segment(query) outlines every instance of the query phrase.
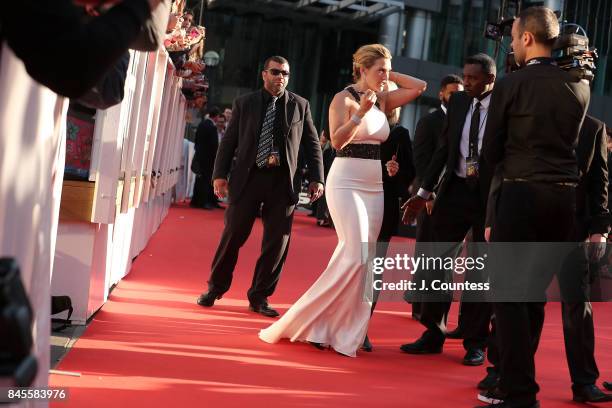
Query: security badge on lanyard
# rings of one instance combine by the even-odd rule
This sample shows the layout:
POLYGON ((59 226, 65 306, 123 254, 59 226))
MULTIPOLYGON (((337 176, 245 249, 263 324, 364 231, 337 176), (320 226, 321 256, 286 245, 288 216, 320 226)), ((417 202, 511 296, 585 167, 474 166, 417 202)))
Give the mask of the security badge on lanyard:
MULTIPOLYGON (((478 110, 473 112, 473 116, 476 115, 477 125, 476 123, 477 128, 475 129, 470 128, 469 146, 468 157, 466 157, 466 178, 471 179, 478 178, 479 172, 479 165, 478 142, 478 136, 483 125, 486 121, 486 115, 483 122, 480 119, 480 108, 478 110), (471 133, 475 130, 475 134, 471 133)), ((480 104, 476 105, 480 106, 480 104)))
POLYGON ((471 157, 466 158, 466 178, 477 178, 478 176, 479 169, 478 156, 474 157, 469 156, 471 157))
POLYGON ((269 168, 279 167, 280 165, 280 154, 277 147, 274 145, 274 141, 271 148, 270 153, 266 160, 266 167, 269 168))

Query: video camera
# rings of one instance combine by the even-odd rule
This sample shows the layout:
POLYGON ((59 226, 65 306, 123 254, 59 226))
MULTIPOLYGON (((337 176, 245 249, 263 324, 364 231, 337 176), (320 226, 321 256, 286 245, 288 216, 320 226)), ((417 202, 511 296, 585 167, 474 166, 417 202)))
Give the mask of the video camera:
POLYGON ((589 40, 585 33, 581 35, 577 33, 564 33, 565 29, 577 25, 571 24, 567 24, 562 27, 561 32, 554 45, 553 50, 553 57, 559 67, 577 77, 591 82, 594 78, 594 72, 596 69, 595 61, 598 57, 596 49, 589 49, 589 40))
MULTIPOLYGON (((584 29, 576 24, 570 23, 562 23, 560 33, 553 47, 553 57, 559 67, 564 70, 581 79, 584 79, 590 82, 594 79, 594 72, 596 68, 595 62, 598 57, 597 50, 589 48, 589 40, 584 29), (576 32, 568 32, 570 27, 576 27, 576 32), (582 35, 577 33, 578 29, 582 31, 582 35)), ((502 19, 498 22, 488 22, 485 27, 484 37, 497 42, 501 44, 504 36, 511 36, 511 28, 515 18, 509 19, 502 19)), ((506 51, 507 56, 506 61, 506 72, 511 72, 520 68, 516 64, 512 50, 506 51)))
POLYGON ((37 359, 30 353, 33 343, 32 330, 33 312, 21 280, 19 269, 16 262, 12 259, 0 257, 0 385, 8 387, 27 387, 32 384, 36 375, 38 366, 37 359))

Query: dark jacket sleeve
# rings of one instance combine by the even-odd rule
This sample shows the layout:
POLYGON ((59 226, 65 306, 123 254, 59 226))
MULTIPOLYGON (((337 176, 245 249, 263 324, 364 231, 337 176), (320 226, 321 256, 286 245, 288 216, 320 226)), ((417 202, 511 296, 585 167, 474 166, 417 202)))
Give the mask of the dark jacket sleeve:
POLYGON ((403 197, 408 194, 408 189, 415 177, 415 168, 413 160, 412 144, 410 138, 409 130, 402 127, 402 133, 398 141, 398 156, 399 170, 396 176, 399 177, 399 183, 400 193, 403 197))
POLYGON ((233 157, 238 146, 238 141, 240 129, 241 117, 241 104, 240 99, 236 99, 233 104, 232 111, 232 119, 228 124, 224 135, 218 147, 217 154, 215 159, 213 175, 213 179, 227 179, 230 171, 233 157))
POLYGON ((140 51, 155 51, 162 45, 168 23, 170 13, 171 1, 169 0, 163 0, 158 5, 151 13, 150 18, 145 21, 141 28, 141 32, 131 44, 129 48, 140 51))
POLYGON ((313 123, 309 105, 307 102, 305 109, 304 127, 300 144, 304 151, 309 171, 309 181, 324 184, 324 177, 322 153, 317 131, 313 123))
POLYGON ((497 81, 493 90, 487 115, 487 121, 482 144, 481 165, 485 167, 483 170, 488 174, 493 174, 498 163, 503 159, 506 140, 507 140, 507 118, 506 111, 510 101, 509 82, 507 77, 497 81))
POLYGON ((595 149, 592 162, 585 176, 586 178, 589 207, 589 212, 591 216, 591 220, 589 230, 590 234, 605 233, 609 231, 610 216, 608 210, 608 174, 606 136, 605 126, 601 123, 598 129, 595 141, 595 149))
POLYGON ((495 169, 491 182, 488 197, 486 211, 485 228, 494 226, 496 216, 497 202, 501 193, 501 189, 503 180, 501 165, 498 165, 495 169))
POLYGON ((106 109, 117 104, 121 103, 124 97, 124 90, 130 58, 130 52, 125 52, 124 54, 104 76, 95 87, 88 91, 81 97, 76 100, 76 102, 92 109, 106 109))
POLYGON ((150 14, 150 9, 147 0, 125 0, 112 8, 105 14, 82 24, 78 8, 72 4, 72 0, 23 0, 21 1, 0 1, 0 12, 3 36, 17 56, 24 62, 27 71, 32 78, 59 94, 72 98, 77 98, 96 85, 105 72, 119 59, 140 32, 141 26, 150 14), (27 16, 28 24, 24 27, 23 20, 18 16, 27 16))
POLYGON ((423 178, 426 173, 432 157, 435 151, 437 139, 439 138, 439 135, 434 133, 435 126, 433 122, 433 116, 424 116, 418 123, 415 132, 413 148, 414 165, 417 177, 423 178))
POLYGON ((430 192, 433 192, 444 169, 448 159, 449 137, 450 137, 449 130, 449 125, 453 107, 454 95, 452 95, 450 100, 447 114, 445 118, 443 129, 439 136, 436 150, 433 155, 430 162, 424 177, 424 179, 421 187, 430 192))

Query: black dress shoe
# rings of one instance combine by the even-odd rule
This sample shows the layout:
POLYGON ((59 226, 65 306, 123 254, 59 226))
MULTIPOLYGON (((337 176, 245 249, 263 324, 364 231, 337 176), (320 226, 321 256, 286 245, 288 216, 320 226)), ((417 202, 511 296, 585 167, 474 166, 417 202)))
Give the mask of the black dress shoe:
POLYGON ((462 362, 463 365, 472 366, 479 366, 483 364, 485 360, 485 354, 483 350, 478 348, 474 348, 468 350, 465 355, 462 362))
POLYGON ((500 404, 504 402, 504 398, 505 396, 499 389, 495 388, 490 390, 483 391, 478 394, 477 399, 482 402, 489 404, 500 404))
POLYGON ((249 309, 249 310, 263 315, 267 317, 275 317, 279 316, 279 314, 276 310, 272 308, 266 303, 261 303, 263 304, 256 305, 250 304, 249 309))
POLYGON ((370 341, 368 336, 366 335, 364 342, 361 348, 364 351, 368 352, 372 352, 373 350, 373 346, 370 341))
POLYGON ((326 348, 322 343, 312 342, 309 341, 308 343, 316 348, 320 350, 325 350, 326 348))
POLYGON ((572 385, 573 401, 580 402, 589 402, 593 403, 608 402, 612 401, 612 395, 605 393, 595 385, 591 384, 592 385, 572 385))
POLYGON ((536 403, 526 404, 521 404, 509 402, 495 403, 484 406, 480 405, 473 408, 540 408, 540 405, 538 401, 534 402, 536 403))
POLYGON ((459 328, 461 327, 458 327, 452 331, 446 333, 446 338, 453 339, 463 339, 463 334, 461 329, 459 328))
POLYGON ((215 292, 209 291, 202 294, 201 294, 197 300, 197 304, 201 306, 208 307, 212 307, 214 304, 215 300, 220 299, 222 298, 222 294, 217 293, 215 292))
POLYGON ((400 348, 403 352, 410 354, 437 354, 442 353, 443 348, 441 344, 435 344, 430 341, 426 340, 422 337, 414 342, 401 345, 400 348))
POLYGON ((499 382, 499 375, 494 367, 487 367, 487 374, 485 378, 478 383, 477 388, 481 390, 485 390, 485 391, 494 389, 498 386, 499 382))

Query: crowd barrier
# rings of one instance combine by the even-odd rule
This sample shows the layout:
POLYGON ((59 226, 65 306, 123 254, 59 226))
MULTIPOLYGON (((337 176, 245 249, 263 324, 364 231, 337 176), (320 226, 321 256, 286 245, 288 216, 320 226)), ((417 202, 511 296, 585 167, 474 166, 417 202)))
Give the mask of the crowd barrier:
POLYGON ((131 52, 123 103, 105 110, 98 110, 96 114, 89 181, 64 181, 53 279, 51 289, 53 295, 67 295, 71 297, 74 309, 72 323, 83 324, 106 302, 111 287, 120 281, 129 271, 133 260, 143 249, 166 215, 173 198, 174 188, 183 170, 183 143, 186 101, 181 92, 182 79, 176 76, 174 67, 164 49, 155 53, 131 52))
POLYGON ((33 81, 27 73, 23 64, 6 45, 2 44, 0 54, 0 257, 14 257, 20 266, 22 280, 34 312, 33 332, 34 336, 33 353, 37 356, 39 367, 38 374, 32 386, 37 387, 47 386, 50 355, 49 335, 50 331, 50 284, 60 199, 64 169, 64 153, 67 100, 33 81))

